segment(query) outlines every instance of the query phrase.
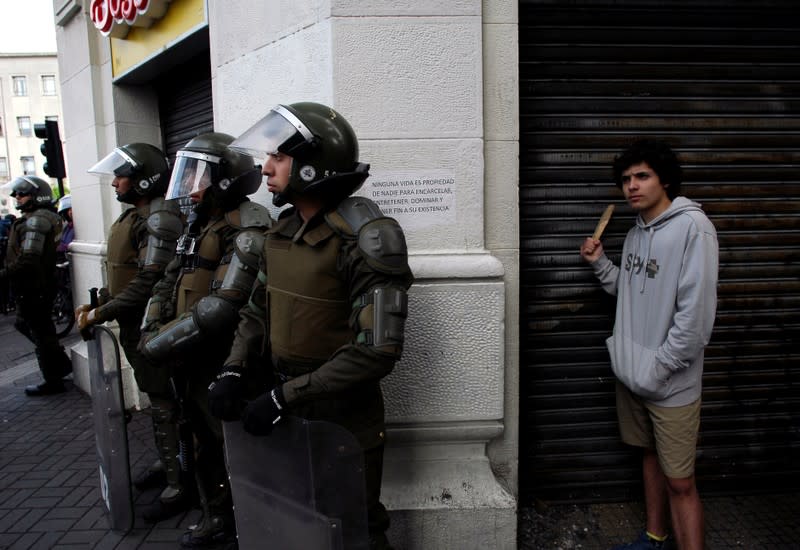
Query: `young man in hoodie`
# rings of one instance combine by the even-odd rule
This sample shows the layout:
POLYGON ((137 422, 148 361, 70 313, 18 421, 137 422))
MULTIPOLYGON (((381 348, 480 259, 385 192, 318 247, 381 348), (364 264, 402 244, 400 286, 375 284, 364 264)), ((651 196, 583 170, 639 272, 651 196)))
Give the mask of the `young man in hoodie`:
POLYGON ((614 547, 620 550, 666 548, 669 518, 680 550, 702 549, 704 545, 703 512, 694 477, 695 454, 698 435, 704 350, 710 338, 716 313, 716 291, 718 271, 718 243, 715 229, 698 204, 680 195, 681 171, 676 154, 661 141, 639 140, 614 160, 614 179, 631 207, 637 212, 636 225, 628 232, 623 246, 621 266, 614 265, 605 255, 601 241, 588 237, 581 246, 580 254, 591 266, 606 292, 618 296, 613 334, 607 341, 612 368, 617 378, 616 393, 617 410, 622 440, 627 444, 643 448, 643 473, 646 513, 646 529, 635 542, 614 547))

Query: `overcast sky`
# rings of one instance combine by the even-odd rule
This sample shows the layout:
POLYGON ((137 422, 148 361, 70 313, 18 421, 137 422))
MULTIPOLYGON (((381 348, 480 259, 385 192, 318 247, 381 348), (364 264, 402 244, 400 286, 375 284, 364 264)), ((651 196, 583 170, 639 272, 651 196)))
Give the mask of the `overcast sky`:
POLYGON ((56 52, 55 26, 53 11, 53 0, 0 0, 0 53, 23 53, 56 52))

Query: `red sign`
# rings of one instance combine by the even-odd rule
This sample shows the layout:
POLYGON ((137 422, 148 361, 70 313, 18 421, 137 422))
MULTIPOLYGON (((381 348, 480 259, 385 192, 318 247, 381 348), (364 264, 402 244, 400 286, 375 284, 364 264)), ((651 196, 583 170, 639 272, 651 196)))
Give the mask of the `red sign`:
POLYGON ((89 12, 92 21, 97 29, 105 36, 120 38, 126 36, 131 26, 149 27, 155 19, 160 19, 166 13, 169 0, 91 0, 89 12))

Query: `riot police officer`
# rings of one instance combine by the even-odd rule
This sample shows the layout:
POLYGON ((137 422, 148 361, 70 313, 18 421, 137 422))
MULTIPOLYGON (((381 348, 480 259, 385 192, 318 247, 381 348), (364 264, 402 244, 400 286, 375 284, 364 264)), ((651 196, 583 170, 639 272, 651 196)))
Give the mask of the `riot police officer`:
POLYGON ((35 353, 45 382, 24 388, 28 396, 41 396, 65 392, 62 378, 72 372, 72 364, 58 340, 51 316, 51 312, 56 289, 55 272, 57 238, 62 228, 62 219, 56 212, 50 186, 43 180, 35 176, 21 176, 5 185, 10 195, 16 199, 16 205, 23 215, 14 221, 10 229, 6 259, 6 273, 16 300, 17 314, 15 327, 35 344, 35 353))
POLYGON ((247 368, 247 355, 267 337, 277 386, 245 406, 241 416, 245 429, 254 434, 268 434, 283 413, 338 423, 355 434, 365 453, 368 523, 371 548, 390 548, 385 533, 390 520, 379 499, 385 434, 383 399, 379 380, 391 372, 402 351, 407 304, 407 291, 413 280, 407 261, 407 250, 403 231, 394 219, 384 217, 377 205, 367 198, 349 196, 367 179, 369 166, 358 162, 358 140, 345 118, 330 107, 314 103, 281 104, 234 142, 232 148, 267 157, 263 169, 275 205, 292 204, 266 234, 263 268, 249 305, 244 309, 232 350, 209 395, 212 412, 227 420, 238 418, 243 391, 242 374, 247 368))
POLYGON ((89 169, 89 173, 111 178, 117 200, 132 207, 124 210, 110 228, 107 240, 106 272, 108 288, 101 292, 103 303, 94 309, 85 304, 75 309, 78 328, 83 329, 93 324, 117 319, 121 345, 132 368, 139 388, 148 394, 151 404, 151 415, 159 461, 134 483, 141 488, 152 484, 151 476, 159 476, 167 483, 158 500, 144 511, 145 520, 156 521, 173 515, 190 507, 193 482, 186 487, 179 460, 179 433, 177 403, 171 389, 168 372, 147 360, 138 350, 141 320, 155 284, 163 275, 166 266, 174 257, 176 243, 183 231, 183 222, 178 204, 164 199, 170 173, 168 160, 160 149, 148 143, 131 143, 118 147, 89 169))
POLYGON ((257 273, 264 231, 273 223, 266 208, 249 200, 247 196, 256 191, 261 183, 260 169, 251 157, 228 149, 233 137, 226 134, 212 132, 195 137, 178 152, 166 198, 174 199, 189 197, 194 206, 185 232, 178 243, 176 259, 171 263, 164 278, 156 286, 144 321, 146 333, 143 337, 142 348, 151 359, 171 366, 186 391, 185 412, 198 445, 195 468, 197 485, 203 511, 202 521, 182 537, 181 544, 186 547, 202 547, 236 539, 230 491, 224 459, 222 427, 220 421, 208 413, 207 388, 227 354, 238 320, 238 312, 247 300, 257 273))

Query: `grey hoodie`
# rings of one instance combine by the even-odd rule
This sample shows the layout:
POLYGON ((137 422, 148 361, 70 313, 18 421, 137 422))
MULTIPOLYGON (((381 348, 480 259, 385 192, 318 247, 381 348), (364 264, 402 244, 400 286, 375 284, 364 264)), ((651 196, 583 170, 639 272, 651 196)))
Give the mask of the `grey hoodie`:
POLYGON ((607 292, 617 296, 615 325, 612 336, 606 340, 613 370, 618 379, 636 394, 656 405, 669 407, 682 406, 693 402, 700 397, 704 350, 710 338, 716 314, 718 263, 718 243, 715 229, 698 204, 684 197, 677 197, 666 211, 647 224, 637 215, 636 224, 627 234, 623 247, 621 268, 616 266, 604 255, 592 263, 593 270, 607 292))

